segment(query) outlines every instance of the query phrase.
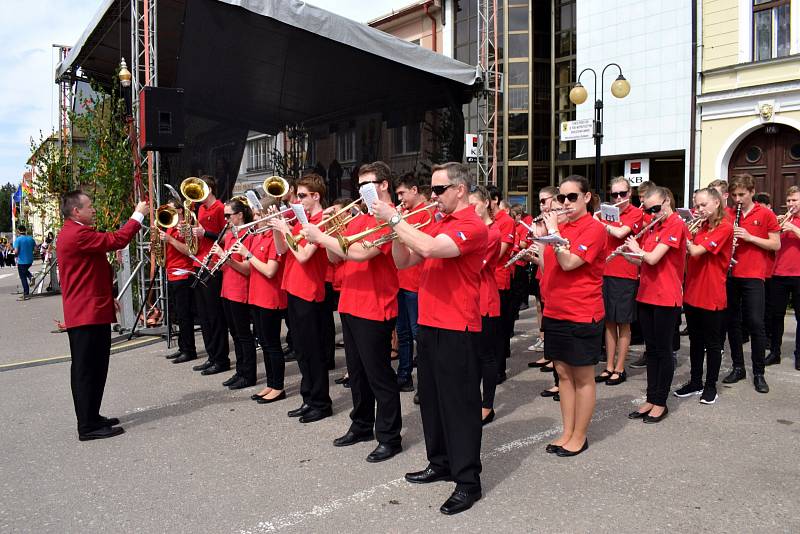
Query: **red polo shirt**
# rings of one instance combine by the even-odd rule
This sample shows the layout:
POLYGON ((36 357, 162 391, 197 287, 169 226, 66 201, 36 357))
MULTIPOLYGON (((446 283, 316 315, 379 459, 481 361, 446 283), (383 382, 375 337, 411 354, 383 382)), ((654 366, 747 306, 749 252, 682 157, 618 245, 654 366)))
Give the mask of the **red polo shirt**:
POLYGON ((650 252, 660 243, 666 244, 670 248, 657 264, 652 265, 642 262, 640 270, 640 283, 637 297, 637 301, 644 303, 662 306, 674 307, 682 305, 683 297, 682 291, 686 251, 686 241, 688 234, 685 223, 677 212, 673 212, 667 219, 657 224, 646 233, 640 241, 641 248, 646 252, 650 252))
POLYGON ((431 258, 424 260, 421 273, 419 293, 419 313, 418 324, 426 326, 458 331, 480 332, 481 328, 480 303, 480 271, 486 251, 488 236, 488 231, 485 224, 477 215, 472 206, 468 206, 428 225, 428 233, 433 236, 441 234, 449 236, 460 250, 460 255, 453 258, 431 258))
MULTIPOLYGON (((517 224, 515 232, 515 242, 512 248, 512 256, 520 252, 524 248, 525 248, 531 244, 527 242, 528 234, 528 230, 523 224, 517 224)), ((513 265, 523 267, 527 265, 528 262, 524 260, 519 260, 513 265)))
MULTIPOLYGON (((174 274, 174 270, 181 270, 192 271, 195 266, 193 260, 168 243, 166 249, 165 262, 168 281, 176 281, 189 279, 189 273, 178 275, 174 274)), ((167 235, 174 238, 182 243, 184 242, 183 236, 177 226, 166 230, 167 235)))
POLYGON ((286 293, 281 287, 283 275, 285 255, 278 255, 272 231, 253 236, 251 243, 252 248, 248 248, 255 258, 266 264, 270 260, 278 262, 279 266, 274 277, 270 279, 256 269, 251 265, 249 281, 249 303, 258 307, 268 309, 287 309, 287 298, 286 293))
POLYGON ((513 248, 515 240, 515 228, 516 224, 513 218, 503 210, 499 210, 495 217, 495 225, 500 235, 500 242, 509 244, 506 251, 499 259, 495 271, 495 278, 499 290, 508 290, 511 286, 511 276, 512 272, 511 268, 505 268, 505 265, 513 254, 513 248))
MULTIPOLYGON (((282 287, 287 293, 307 301, 320 302, 324 301, 325 295, 325 278, 328 262, 327 254, 324 249, 318 248, 307 262, 301 263, 296 259, 291 251, 287 251, 285 268, 282 287)), ((309 224, 317 224, 322 220, 323 214, 322 211, 308 218, 309 224)), ((302 224, 298 221, 292 226, 292 235, 297 236, 302 228, 302 224)), ((307 243, 305 239, 300 239, 299 245, 303 246, 307 243)))
MULTIPOLYGON (((601 220, 602 224, 618 228, 624 226, 630 227, 631 231, 628 235, 635 235, 643 228, 644 220, 643 213, 641 209, 635 207, 628 203, 627 208, 620 213, 620 222, 612 222, 601 220)), ((637 266, 627 261, 623 256, 620 255, 605 263, 604 276, 610 276, 628 279, 637 280, 639 275, 639 270, 637 266)), ((608 239, 608 250, 613 251, 625 243, 625 239, 619 239, 609 234, 608 239)))
MULTIPOLYGON (((790 231, 783 231, 781 234, 781 247, 776 256, 776 260, 773 274, 776 276, 800 276, 800 237, 790 231)), ((794 225, 800 227, 800 215, 796 215, 790 220, 794 225)), ((796 307, 800 303, 795 303, 796 307)))
MULTIPOLYGON (((771 274, 772 266, 772 253, 754 244, 738 239, 734 257, 737 262, 733 267, 732 276, 738 278, 753 278, 763 280, 771 274)), ((780 232, 781 228, 778 224, 776 215, 769 209, 755 202, 750 211, 746 215, 743 211, 739 225, 752 235, 761 238, 768 238, 770 232, 780 232)))
MULTIPOLYGON (((217 233, 221 232, 226 222, 224 215, 224 205, 219 200, 215 200, 210 207, 206 207, 204 204, 200 206, 197 215, 199 224, 206 230, 213 233, 217 233)), ((210 250, 214 241, 202 236, 199 240, 198 250, 196 257, 202 262, 210 250)))
POLYGON ((564 271, 558 263, 554 247, 550 246, 546 247, 544 253, 545 269, 542 278, 542 288, 546 288, 544 312, 545 317, 579 323, 588 323, 602 320, 605 314, 602 293, 602 279, 607 253, 607 235, 604 225, 588 213, 574 221, 569 221, 559 226, 560 235, 571 242, 569 252, 583 259, 585 263, 574 270, 564 271), (553 299, 548 296, 553 290, 557 292, 553 299))
MULTIPOLYGON (((392 244, 388 242, 380 247, 380 253, 369 261, 361 262, 345 260, 339 267, 342 272, 342 284, 338 310, 356 317, 376 321, 385 321, 398 316, 397 294, 399 289, 397 268, 392 257, 392 244)), ((362 214, 350 222, 345 235, 353 235, 374 227, 380 224, 372 215, 362 214)), ((370 239, 375 239, 390 232, 388 227, 381 231, 371 234, 370 239)))
MULTIPOLYGON (((398 271, 399 287, 402 289, 413 292, 418 292, 419 288, 419 282, 422 265, 418 264, 412 267, 398 271)), ((423 222, 434 214, 427 211, 423 211, 406 219, 407 222, 411 224, 423 222)), ((425 202, 421 202, 409 211, 415 211, 423 206, 425 202)))
MULTIPOLYGON (((220 296, 227 299, 235 302, 244 303, 248 303, 249 281, 249 276, 244 275, 234 269, 231 265, 230 261, 225 263, 222 267, 223 278, 222 279, 222 288, 220 296)), ((232 234, 228 233, 225 238, 224 243, 224 248, 227 252, 236 240, 232 234)), ((252 244, 252 236, 248 236, 242 241, 247 249, 250 250, 252 244)), ((241 254, 232 254, 229 260, 243 261, 241 254)), ((214 258, 211 265, 218 259, 214 258)))
POLYGON ((726 281, 732 246, 733 226, 725 217, 715 229, 710 229, 707 222, 703 223, 701 227, 692 240, 693 244, 702 246, 708 251, 699 257, 688 256, 687 263, 687 271, 685 279, 684 302, 692 306, 709 310, 724 310, 727 306, 726 281))
POLYGON ((499 257, 500 247, 500 234, 493 223, 487 227, 488 231, 488 240, 482 267, 480 273, 480 316, 500 317, 500 302, 499 295, 494 275, 499 257))

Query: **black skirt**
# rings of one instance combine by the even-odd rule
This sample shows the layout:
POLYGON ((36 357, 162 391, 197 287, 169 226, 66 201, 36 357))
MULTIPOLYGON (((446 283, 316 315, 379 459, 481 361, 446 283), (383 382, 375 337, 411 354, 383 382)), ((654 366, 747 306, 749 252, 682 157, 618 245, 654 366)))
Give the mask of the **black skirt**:
POLYGON ((572 366, 579 366, 596 365, 599 361, 604 330, 604 321, 600 321, 588 323, 581 323, 544 317, 543 321, 544 339, 544 353, 550 359, 563 362, 572 366))
POLYGON ((622 324, 630 324, 636 321, 637 316, 636 314, 637 306, 635 301, 638 290, 639 281, 635 280, 610 276, 603 276, 603 296, 605 311, 605 320, 611 322, 622 324))

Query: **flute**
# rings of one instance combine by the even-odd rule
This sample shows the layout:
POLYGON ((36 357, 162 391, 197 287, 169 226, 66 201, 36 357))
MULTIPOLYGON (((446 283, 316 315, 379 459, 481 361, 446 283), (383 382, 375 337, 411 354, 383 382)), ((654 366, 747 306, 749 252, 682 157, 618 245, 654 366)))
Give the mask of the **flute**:
MULTIPOLYGON (((665 216, 663 213, 654 219, 634 236, 634 239, 638 241, 646 232, 658 223, 664 220, 665 216)), ((609 261, 617 256, 621 255, 627 247, 627 244, 621 245, 607 257, 606 261, 609 261)))

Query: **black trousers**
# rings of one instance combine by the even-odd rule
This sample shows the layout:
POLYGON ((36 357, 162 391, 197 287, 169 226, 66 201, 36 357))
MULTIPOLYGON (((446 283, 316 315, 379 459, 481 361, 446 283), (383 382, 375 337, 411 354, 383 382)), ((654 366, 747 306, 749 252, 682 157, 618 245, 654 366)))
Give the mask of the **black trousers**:
POLYGON ((280 339, 281 323, 284 310, 263 308, 256 306, 251 306, 255 320, 255 327, 262 350, 266 375, 266 385, 274 390, 284 390, 285 362, 280 339))
POLYGON ((482 407, 486 409, 493 408, 498 375, 505 372, 505 359, 502 348, 501 337, 497 334, 500 321, 499 317, 482 316, 482 331, 474 336, 476 343, 475 351, 478 356, 480 363, 482 383, 482 407), (502 364, 502 371, 499 370, 502 364))
POLYGON ((523 266, 515 265, 512 275, 511 286, 511 290, 514 301, 514 311, 518 314, 520 304, 528 304, 529 291, 530 285, 530 277, 527 266, 523 266))
POLYGON ((233 339, 236 359, 236 374, 252 384, 256 382, 256 356, 255 341, 251 327, 251 311, 249 305, 223 298, 222 301, 226 319, 233 339))
POLYGON ((742 325, 745 324, 750 334, 752 367, 754 375, 763 375, 765 368, 764 362, 766 347, 766 337, 764 321, 764 283, 761 279, 728 277, 727 284, 727 297, 728 303, 726 323, 733 367, 744 368, 742 325))
POLYGON ((333 406, 329 393, 329 385, 327 363, 324 347, 324 341, 323 324, 325 307, 324 302, 307 301, 288 293, 288 308, 290 323, 293 329, 293 342, 299 368, 302 376, 301 381, 301 393, 304 403, 314 409, 321 410, 328 410, 333 406))
POLYGON ((79 434, 90 432, 101 427, 99 410, 101 405, 109 366, 111 338, 110 324, 77 326, 67 330, 72 360, 71 367, 71 389, 79 434))
POLYGON ((353 403, 353 409, 350 414, 351 421, 350 432, 361 435, 374 433, 378 442, 391 445, 399 445, 401 441, 402 418, 398 380, 391 363, 391 340, 397 319, 378 321, 361 318, 345 313, 340 315, 341 319, 350 389, 353 403))
POLYGON ((481 420, 480 364, 474 349, 476 333, 448 330, 420 325, 417 338, 418 390, 427 455, 430 467, 439 472, 450 473, 457 484, 457 489, 473 492, 480 490, 480 477, 481 467, 480 454, 482 429, 481 420))
POLYGON ((196 350, 194 330, 193 309, 193 292, 191 288, 191 280, 178 280, 168 282, 168 289, 173 298, 174 308, 176 314, 179 331, 178 338, 178 348, 183 353, 192 356, 196 356, 196 350))
POLYGON ((220 296, 222 279, 221 273, 217 273, 208 280, 205 286, 201 284, 196 287, 196 297, 198 314, 201 324, 201 328, 204 345, 210 361, 225 366, 230 366, 228 332, 228 328, 220 296))
MULTIPOLYGON (((769 331, 770 337, 770 349, 773 354, 780 355, 784 328, 784 319, 790 298, 793 304, 796 323, 800 323, 800 277, 774 276, 772 284, 772 297, 770 309, 769 331)), ((800 358, 800 335, 796 335, 794 354, 796 358, 800 358)))
POLYGON ((332 283, 325 282, 325 298, 324 302, 325 308, 323 319, 324 333, 324 347, 326 360, 328 369, 335 369, 335 327, 334 314, 338 305, 338 294, 333 288, 332 283))
POLYGON ((693 384, 703 385, 703 363, 705 357, 707 362, 705 386, 715 387, 717 382, 721 363, 721 354, 722 346, 721 341, 726 314, 725 310, 709 310, 684 304, 684 310, 686 317, 690 342, 690 363, 691 367, 690 380, 693 384))
POLYGON ((514 301, 511 289, 499 291, 500 301, 500 311, 501 315, 500 326, 498 333, 502 339, 503 347, 502 346, 504 358, 510 358, 511 351, 510 349, 511 339, 513 336, 514 325, 518 311, 514 311, 514 301))
POLYGON ((674 329, 679 317, 681 308, 640 303, 638 305, 638 317, 645 342, 647 362, 647 402, 660 406, 665 406, 669 393, 674 373, 674 363, 672 357, 672 344, 674 329))

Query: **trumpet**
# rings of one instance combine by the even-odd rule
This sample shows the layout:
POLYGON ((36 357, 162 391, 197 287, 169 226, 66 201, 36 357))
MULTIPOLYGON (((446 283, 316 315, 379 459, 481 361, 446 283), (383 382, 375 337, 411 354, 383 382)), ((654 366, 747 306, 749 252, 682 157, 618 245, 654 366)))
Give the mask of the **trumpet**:
POLYGON ((687 230, 693 235, 697 233, 701 227, 703 223, 707 220, 707 216, 697 216, 687 222, 687 230))
MULTIPOLYGON (((366 249, 370 249, 374 247, 378 247, 390 242, 397 238, 397 233, 393 231, 379 237, 372 242, 363 238, 389 227, 388 222, 384 222, 374 227, 354 235, 350 236, 336 235, 342 250, 346 253, 350 246, 358 241, 362 241, 362 246, 366 249)), ((412 225, 415 229, 420 229, 426 226, 432 222, 434 218, 433 212, 431 210, 436 207, 437 202, 432 202, 426 205, 402 215, 401 219, 404 220, 419 213, 428 212, 428 218, 412 225)))
MULTIPOLYGON (((667 217, 663 213, 654 219, 634 236, 634 239, 638 241, 644 234, 658 223, 662 221, 667 217)), ((616 257, 624 253, 627 248, 627 244, 622 244, 609 255, 606 260, 607 262, 616 257)))
MULTIPOLYGON (((359 198, 325 218, 314 226, 321 229, 324 227, 329 226, 324 233, 328 235, 336 236, 339 240, 342 233, 350 222, 361 213, 353 214, 352 209, 359 203, 363 201, 363 196, 359 198)), ((299 247, 299 239, 291 233, 286 233, 285 237, 287 244, 295 253, 299 247)))
POLYGON ((271 228, 266 228, 258 229, 262 231, 257 232, 251 229, 256 227, 260 224, 269 220, 276 217, 292 212, 291 208, 286 208, 276 212, 268 215, 248 223, 238 226, 233 226, 232 229, 235 234, 243 230, 247 231, 251 231, 251 233, 262 233, 267 230, 271 230, 271 228))
POLYGON ((793 218, 798 212, 798 206, 796 205, 790 209, 785 214, 778 217, 778 223, 781 227, 787 222, 793 218))

